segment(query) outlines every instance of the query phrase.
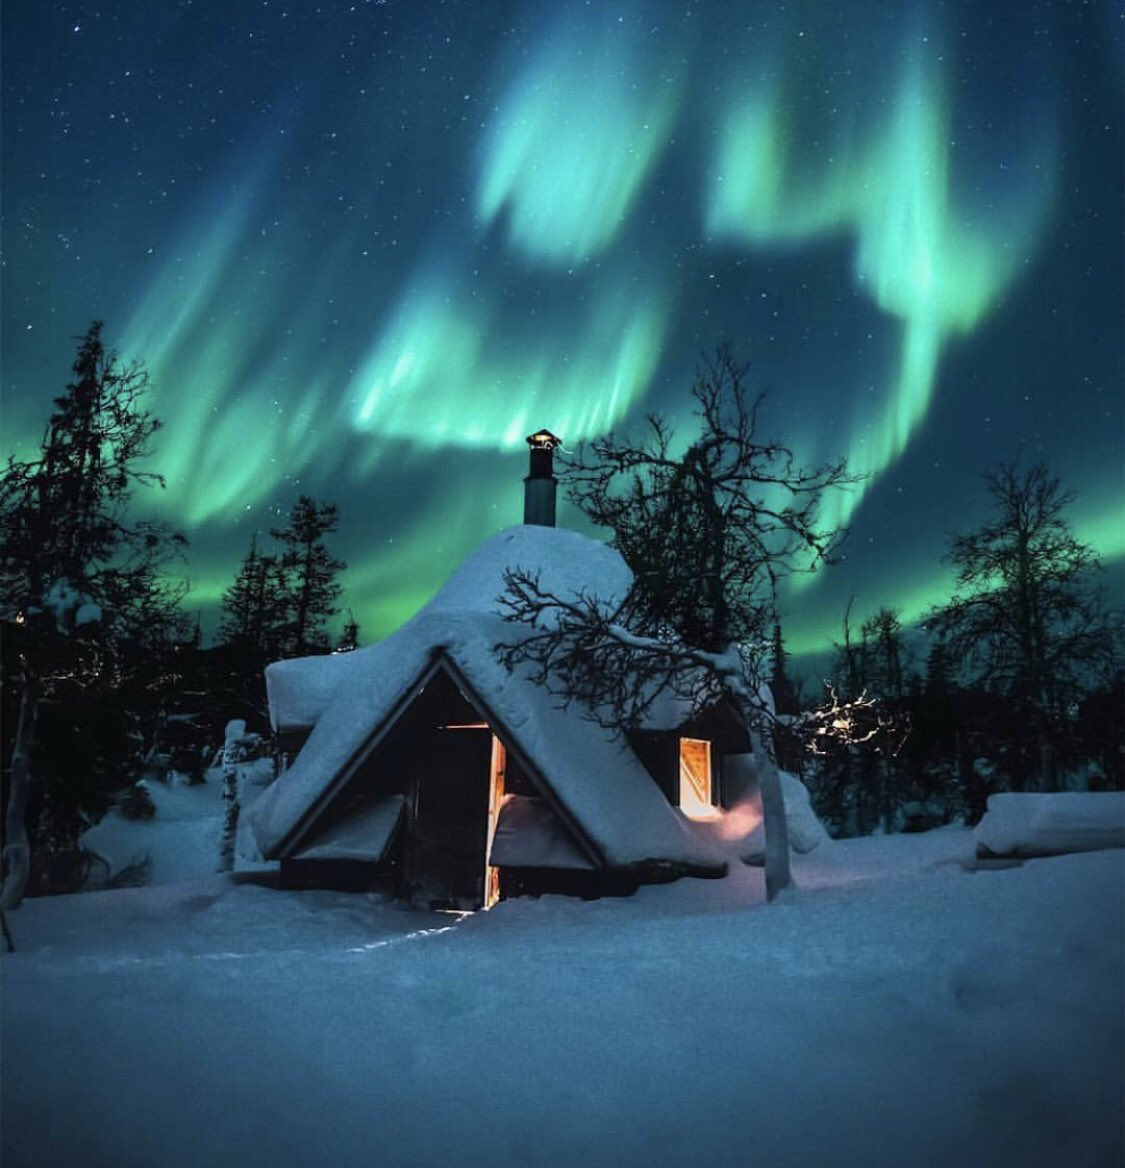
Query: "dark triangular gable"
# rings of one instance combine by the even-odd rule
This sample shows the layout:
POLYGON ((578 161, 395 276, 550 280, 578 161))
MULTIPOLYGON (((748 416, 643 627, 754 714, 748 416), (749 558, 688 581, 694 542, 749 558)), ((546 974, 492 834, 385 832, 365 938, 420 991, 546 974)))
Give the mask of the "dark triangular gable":
POLYGON ((562 803, 534 759, 523 748, 518 739, 495 714, 446 652, 438 650, 416 680, 408 685, 383 718, 370 732, 348 762, 304 812, 274 851, 274 857, 284 859, 293 856, 339 799, 345 796, 353 780, 372 755, 410 711, 428 685, 443 674, 468 700, 524 771, 535 790, 567 830, 577 848, 597 868, 605 868, 604 854, 589 834, 562 803))

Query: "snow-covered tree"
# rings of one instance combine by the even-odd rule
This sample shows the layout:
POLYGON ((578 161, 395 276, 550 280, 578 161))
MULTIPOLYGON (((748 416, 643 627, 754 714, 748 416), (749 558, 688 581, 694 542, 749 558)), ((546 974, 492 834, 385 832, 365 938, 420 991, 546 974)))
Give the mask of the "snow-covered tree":
POLYGON ((333 652, 340 653, 355 651, 359 646, 359 624, 353 613, 349 608, 342 633, 333 652))

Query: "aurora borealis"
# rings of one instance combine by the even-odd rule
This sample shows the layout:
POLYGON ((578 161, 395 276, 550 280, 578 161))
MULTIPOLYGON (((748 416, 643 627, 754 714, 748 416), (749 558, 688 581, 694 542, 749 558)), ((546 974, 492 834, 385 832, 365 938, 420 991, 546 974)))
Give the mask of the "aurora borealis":
POLYGON ((940 555, 951 532, 973 526, 987 506, 980 475, 1002 458, 1043 459, 1079 495, 1071 517, 1119 576, 1124 555, 1122 366, 1122 9, 1115 3, 843 2, 486 0, 199 0, 54 4, 12 0, 3 10, 3 422, 6 451, 30 447, 68 374, 75 338, 97 317, 122 356, 143 358, 153 377, 152 408, 165 423, 154 464, 169 480, 158 510, 190 536, 191 605, 211 614, 255 531, 268 529, 302 491, 340 503, 346 598, 370 641, 404 620, 482 537, 520 518, 525 433, 546 425, 569 444, 658 410, 686 425, 690 381, 698 352, 728 340, 768 395, 763 426, 811 461, 845 453, 866 483, 827 502, 828 519, 851 526, 845 561, 785 598, 788 642, 796 652, 825 648, 854 593, 857 615, 894 604, 908 621, 945 594, 940 555))

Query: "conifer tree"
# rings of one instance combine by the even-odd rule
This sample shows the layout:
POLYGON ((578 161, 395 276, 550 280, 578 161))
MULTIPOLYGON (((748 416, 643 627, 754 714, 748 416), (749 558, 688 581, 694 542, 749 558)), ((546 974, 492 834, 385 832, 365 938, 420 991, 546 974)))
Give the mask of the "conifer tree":
POLYGON ((27 461, 10 458, 0 477, 0 611, 21 630, 17 659, 3 662, 6 681, 19 684, 21 700, 12 758, 5 836, 4 906, 14 906, 22 899, 29 872, 30 846, 24 821, 33 787, 36 731, 44 695, 76 681, 87 688, 104 675, 109 647, 129 640, 159 643, 177 614, 180 589, 167 583, 163 570, 184 539, 160 524, 131 518, 129 508, 134 487, 164 486, 160 475, 142 467, 160 423, 143 405, 149 374, 137 363, 123 366, 102 341, 100 322, 94 322, 80 340, 71 382, 56 400, 37 456, 27 461))
POLYGON ((280 561, 289 605, 289 618, 283 646, 285 656, 299 656, 329 650, 329 641, 326 626, 328 620, 337 613, 336 603, 343 590, 336 577, 347 565, 332 556, 324 542, 325 537, 336 530, 339 519, 338 506, 302 495, 292 509, 286 528, 271 529, 271 535, 281 543, 283 549, 280 561))
POLYGON ((288 619, 289 598, 285 589, 285 580, 277 557, 259 552, 255 536, 234 582, 223 595, 219 635, 223 642, 236 648, 252 670, 257 670, 281 654, 288 619))
POLYGON ((785 648, 780 620, 775 620, 772 640, 770 685, 773 696, 775 710, 780 714, 793 715, 798 712, 799 704, 796 689, 787 671, 789 655, 785 648))
POLYGON ((836 653, 833 671, 837 691, 849 699, 855 699, 865 692, 864 657, 862 642, 858 644, 853 640, 851 616, 856 597, 852 595, 849 599, 845 609, 843 620, 843 642, 833 642, 836 653))
POLYGON ((862 623, 861 634, 864 684, 873 695, 887 700, 900 701, 904 694, 905 671, 907 663, 899 610, 883 607, 862 623))

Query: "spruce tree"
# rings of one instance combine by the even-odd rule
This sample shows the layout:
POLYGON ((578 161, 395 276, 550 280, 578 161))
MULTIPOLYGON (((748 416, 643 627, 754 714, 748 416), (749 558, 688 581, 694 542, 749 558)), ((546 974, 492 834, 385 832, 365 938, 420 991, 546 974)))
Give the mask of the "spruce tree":
POLYGON ((283 547, 280 561, 289 605, 289 617, 283 648, 285 657, 328 651, 330 645, 326 624, 338 611, 335 604, 343 590, 336 577, 347 565, 332 556, 324 542, 325 537, 337 529, 339 518, 338 506, 302 495, 292 509, 286 528, 271 529, 271 534, 283 547))
MULTIPOLYGON (((168 583, 163 569, 185 540, 160 524, 132 518, 130 508, 134 487, 163 486, 162 478, 142 465, 161 423, 143 407, 149 376, 140 364, 122 365, 102 341, 100 322, 94 322, 80 340, 71 382, 55 401, 37 456, 27 461, 10 458, 0 477, 0 611, 20 630, 17 654, 3 663, 5 683, 18 685, 21 698, 12 756, 5 834, 4 906, 14 906, 22 899, 30 870, 30 849, 25 820, 34 794, 37 727, 45 697, 71 701, 99 686, 116 691, 122 678, 114 656, 121 645, 163 644, 177 615, 180 589, 168 583)), ((89 792, 82 790, 58 812, 71 821, 67 833, 76 836, 78 815, 89 792)))
POLYGON ((898 609, 883 607, 862 623, 861 646, 865 684, 871 694, 885 700, 900 701, 904 695, 905 672, 907 667, 907 654, 903 641, 902 627, 898 609))
POLYGON ((798 712, 799 706, 796 688, 788 674, 786 667, 790 656, 785 648, 780 621, 775 619, 772 638, 770 685, 775 709, 781 715, 794 715, 798 712))
POLYGON ((255 536, 234 582, 224 593, 219 635, 222 642, 236 649, 255 671, 281 654, 288 620, 289 599, 278 557, 259 552, 255 536))

